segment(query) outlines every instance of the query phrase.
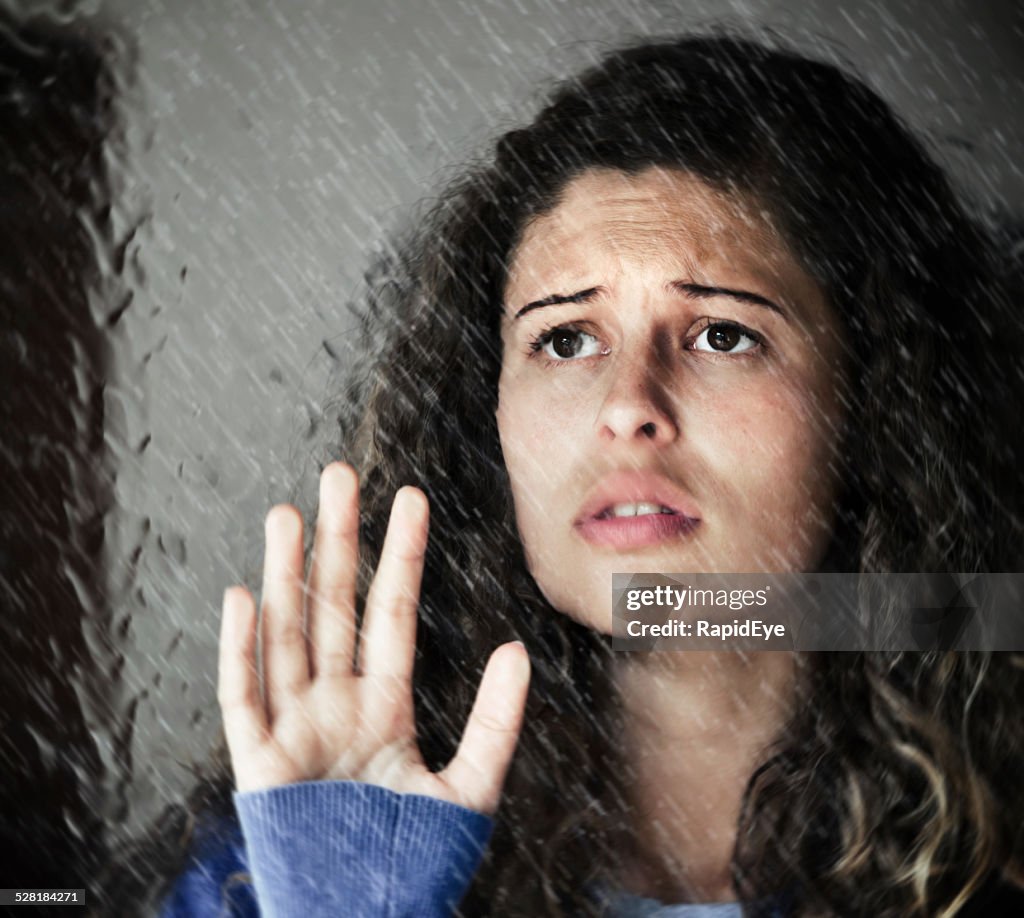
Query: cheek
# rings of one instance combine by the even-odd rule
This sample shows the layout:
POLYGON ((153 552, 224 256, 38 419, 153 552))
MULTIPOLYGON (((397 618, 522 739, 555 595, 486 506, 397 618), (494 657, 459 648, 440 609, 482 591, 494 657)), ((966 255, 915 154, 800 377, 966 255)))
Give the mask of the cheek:
POLYGON ((809 519, 821 518, 827 515, 833 484, 832 448, 838 437, 831 414, 822 410, 806 388, 779 386, 734 393, 726 410, 704 418, 703 452, 707 468, 712 469, 721 507, 739 518, 760 519, 766 524, 787 529, 809 519))
POLYGON ((508 473, 520 530, 529 527, 529 520, 545 505, 550 478, 544 462, 544 456, 549 447, 549 439, 557 425, 554 420, 557 412, 538 409, 531 393, 520 384, 508 383, 503 380, 499 390, 497 422, 503 456, 508 473))
POLYGON ((497 421, 503 454, 518 505, 534 491, 539 497, 558 486, 557 473, 575 452, 571 445, 581 443, 581 405, 577 398, 562 397, 559 386, 550 384, 545 380, 525 380, 513 378, 502 380, 499 390, 497 421))
POLYGON ((550 541, 552 508, 556 506, 559 489, 558 475, 560 468, 552 464, 552 456, 562 456, 567 419, 558 404, 519 384, 508 384, 503 380, 499 390, 497 423, 503 456, 509 478, 517 526, 529 568, 541 589, 553 604, 556 598, 544 591, 544 578, 537 569, 537 558, 551 558, 554 547, 550 541))

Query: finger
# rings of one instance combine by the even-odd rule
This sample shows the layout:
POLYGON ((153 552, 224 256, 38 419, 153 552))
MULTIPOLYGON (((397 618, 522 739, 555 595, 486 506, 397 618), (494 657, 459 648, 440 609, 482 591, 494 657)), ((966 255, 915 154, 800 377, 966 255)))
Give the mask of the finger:
POLYGON ((369 723, 390 721, 388 714, 396 703, 408 704, 411 718, 411 682, 415 651, 416 617, 427 538, 429 509, 425 495, 414 487, 404 487, 396 494, 379 564, 367 598, 365 619, 360 648, 360 674, 363 678, 364 707, 369 723))
POLYGON ((248 591, 238 586, 224 591, 220 638, 218 676, 218 700, 221 710, 227 742, 238 780, 238 764, 252 760, 268 730, 266 712, 260 694, 256 658, 256 617, 255 604, 248 591))
POLYGON ((309 685, 309 669, 307 648, 302 624, 303 594, 303 568, 302 519, 297 510, 289 505, 279 505, 272 508, 266 517, 266 549, 263 580, 262 615, 263 660, 267 708, 271 722, 296 694, 309 685))
POLYGON ((311 677, 347 675, 354 673, 355 623, 355 603, 359 531, 358 478, 352 467, 336 461, 327 466, 321 475, 318 519, 312 557, 307 600, 307 624, 311 645, 311 677))
POLYGON ((521 729, 530 677, 530 664, 527 652, 519 641, 500 646, 489 659, 461 742, 453 760, 440 775, 453 790, 457 791, 467 807, 489 815, 495 812, 521 729))

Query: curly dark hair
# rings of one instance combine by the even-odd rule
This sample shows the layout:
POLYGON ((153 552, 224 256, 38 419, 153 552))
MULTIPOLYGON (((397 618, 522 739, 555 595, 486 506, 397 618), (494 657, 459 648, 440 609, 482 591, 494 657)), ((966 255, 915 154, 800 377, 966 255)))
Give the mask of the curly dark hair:
MULTIPOLYGON (((342 457, 361 471, 364 582, 374 567, 393 494, 402 484, 421 486, 432 504, 431 536, 423 582, 415 680, 418 734, 427 764, 440 769, 453 756, 487 656, 504 639, 524 640, 535 668, 524 726, 488 852, 460 910, 467 915, 598 914, 598 906, 582 892, 614 867, 624 839, 623 751, 617 747, 619 707, 609 679, 610 641, 551 609, 527 570, 494 420, 502 357, 498 322, 507 266, 527 223, 554 208, 570 179, 597 166, 635 174, 651 166, 683 170, 719 189, 760 203, 844 322, 853 372, 846 394, 852 419, 842 453, 844 489, 829 562, 833 569, 864 573, 1015 570, 1021 542, 1020 493, 1013 467, 1019 442, 1009 409, 1017 390, 1018 320, 991 227, 967 212, 935 159, 878 95, 840 68, 746 37, 722 33, 627 45, 556 88, 532 124, 500 136, 490 154, 454 182, 368 276, 359 358, 332 409, 341 435, 319 464, 342 457)), ((1018 711, 1024 688, 1024 659, 1011 653, 807 653, 798 657, 799 704, 746 786, 732 867, 748 915, 770 894, 795 890, 795 915, 951 916, 976 907, 1000 880, 1023 883, 1024 741, 1018 711)), ((161 892, 182 864, 195 819, 230 812, 231 769, 221 744, 186 803, 170 807, 143 846, 123 857, 106 893, 115 900, 157 873, 161 892)))

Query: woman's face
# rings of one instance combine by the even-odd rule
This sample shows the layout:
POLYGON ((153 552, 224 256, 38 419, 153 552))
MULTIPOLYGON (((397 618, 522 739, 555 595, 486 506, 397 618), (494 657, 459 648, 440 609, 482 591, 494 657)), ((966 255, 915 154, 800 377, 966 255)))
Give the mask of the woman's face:
POLYGON ((745 572, 814 570, 830 540, 836 490, 835 461, 842 421, 838 394, 842 353, 839 322, 820 290, 753 202, 719 193, 688 173, 652 167, 634 176, 610 169, 591 169, 567 184, 558 207, 529 224, 513 257, 504 294, 503 363, 499 387, 498 426, 528 564, 541 590, 555 607, 591 627, 610 633, 613 572, 745 572))

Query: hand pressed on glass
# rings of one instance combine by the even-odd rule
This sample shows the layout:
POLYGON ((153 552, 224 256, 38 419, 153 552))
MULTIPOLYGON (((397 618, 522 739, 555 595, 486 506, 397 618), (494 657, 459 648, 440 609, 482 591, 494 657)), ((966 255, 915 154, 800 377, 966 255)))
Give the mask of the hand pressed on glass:
POLYGON ((312 780, 359 780, 400 792, 424 794, 491 815, 496 809, 521 726, 530 674, 529 658, 520 643, 503 644, 491 655, 456 756, 442 772, 427 770, 415 740, 412 679, 418 598, 428 531, 428 504, 422 491, 407 486, 396 493, 378 569, 367 597, 358 665, 355 660, 355 610, 358 555, 358 480, 353 468, 334 462, 321 475, 319 512, 308 583, 303 587, 302 517, 291 505, 277 505, 267 514, 261 628, 265 688, 261 697, 256 659, 256 606, 248 590, 234 586, 225 592, 221 635, 218 694, 238 792, 312 780))

